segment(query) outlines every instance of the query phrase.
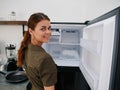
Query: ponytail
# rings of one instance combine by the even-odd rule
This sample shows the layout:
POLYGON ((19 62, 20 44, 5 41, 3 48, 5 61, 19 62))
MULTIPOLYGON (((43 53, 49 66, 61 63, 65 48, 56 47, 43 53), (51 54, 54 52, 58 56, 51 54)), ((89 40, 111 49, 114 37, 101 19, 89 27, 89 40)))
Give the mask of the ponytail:
POLYGON ((23 61, 25 56, 25 50, 27 49, 28 45, 30 42, 31 37, 29 33, 29 31, 26 31, 24 35, 24 37, 21 43, 20 47, 18 51, 18 55, 17 66, 20 67, 23 65, 23 61))

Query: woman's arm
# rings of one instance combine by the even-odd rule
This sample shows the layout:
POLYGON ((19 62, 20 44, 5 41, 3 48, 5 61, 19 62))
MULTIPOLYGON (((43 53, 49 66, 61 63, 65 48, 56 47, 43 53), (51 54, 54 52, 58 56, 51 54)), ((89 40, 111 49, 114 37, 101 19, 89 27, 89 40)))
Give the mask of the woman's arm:
POLYGON ((47 86, 49 87, 45 86, 44 85, 44 90, 55 90, 54 84, 53 86, 47 86))

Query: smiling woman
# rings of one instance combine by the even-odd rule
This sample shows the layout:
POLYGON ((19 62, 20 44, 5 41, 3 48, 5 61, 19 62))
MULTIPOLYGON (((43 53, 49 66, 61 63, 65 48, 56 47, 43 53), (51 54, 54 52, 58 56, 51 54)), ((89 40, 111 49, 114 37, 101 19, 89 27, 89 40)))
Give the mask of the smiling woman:
POLYGON ((31 42, 32 44, 40 46, 44 43, 48 42, 50 38, 51 34, 50 26, 50 22, 47 20, 43 20, 37 24, 35 29, 33 31, 30 27, 29 30, 31 37, 31 42))
POLYGON ((25 32, 23 40, 21 43, 20 50, 19 48, 18 55, 18 61, 17 65, 20 66, 22 66, 23 64, 24 67, 30 82, 32 86, 31 90, 55 90, 55 85, 57 81, 57 68, 51 56, 42 48, 42 44, 45 43, 47 43, 49 41, 51 34, 51 27, 50 20, 47 15, 46 15, 43 13, 35 13, 31 15, 28 21, 28 31, 25 32))

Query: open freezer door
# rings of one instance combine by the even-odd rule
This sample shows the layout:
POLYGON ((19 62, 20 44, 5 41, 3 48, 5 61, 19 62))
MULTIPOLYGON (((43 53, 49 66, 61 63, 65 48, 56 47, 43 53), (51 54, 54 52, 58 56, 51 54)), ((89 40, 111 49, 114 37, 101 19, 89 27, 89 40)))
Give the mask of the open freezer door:
POLYGON ((83 29, 83 36, 80 40, 80 46, 81 50, 80 55, 80 63, 79 67, 85 78, 89 85, 91 89, 92 90, 109 90, 108 87, 109 89, 110 76, 112 60, 113 50, 114 39, 115 29, 115 20, 116 16, 113 16, 109 18, 98 22, 93 24, 89 25, 83 29))
POLYGON ((52 32, 51 37, 49 43, 44 44, 44 46, 43 46, 45 49, 52 57, 57 66, 73 67, 78 67, 79 65, 80 55, 79 57, 80 53, 80 47, 79 49, 80 43, 80 37, 82 37, 82 30, 86 25, 83 23, 60 23, 56 22, 58 23, 52 23, 51 26, 51 34, 52 32))

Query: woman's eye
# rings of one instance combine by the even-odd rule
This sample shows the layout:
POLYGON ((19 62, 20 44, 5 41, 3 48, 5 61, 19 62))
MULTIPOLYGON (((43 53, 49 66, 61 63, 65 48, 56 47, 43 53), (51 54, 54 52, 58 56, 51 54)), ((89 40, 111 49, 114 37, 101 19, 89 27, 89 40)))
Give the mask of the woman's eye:
POLYGON ((49 27, 48 30, 51 30, 51 27, 49 27))
POLYGON ((43 31, 47 30, 44 28, 39 29, 42 31, 43 31))
POLYGON ((51 27, 46 28, 46 27, 42 28, 39 30, 44 31, 51 30, 51 27))

